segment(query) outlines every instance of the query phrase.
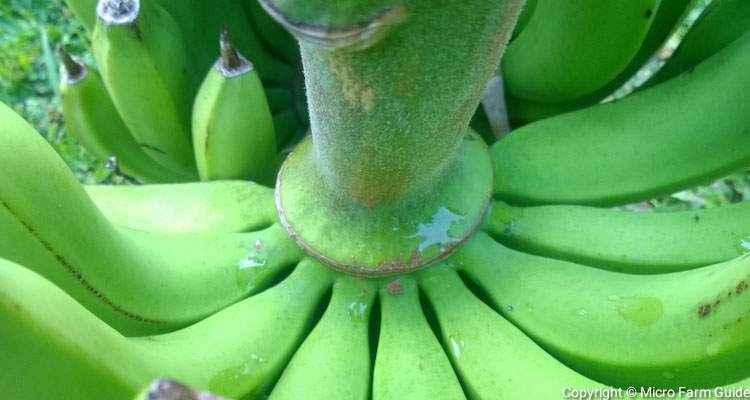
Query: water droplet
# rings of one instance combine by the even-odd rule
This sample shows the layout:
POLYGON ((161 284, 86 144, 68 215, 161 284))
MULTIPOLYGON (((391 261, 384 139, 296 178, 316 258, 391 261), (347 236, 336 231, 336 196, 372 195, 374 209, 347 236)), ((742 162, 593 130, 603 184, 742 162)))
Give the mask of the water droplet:
POLYGON ((750 237, 743 239, 740 241, 740 246, 746 250, 744 251, 750 251, 750 237))
POLYGON ((348 306, 349 314, 353 320, 358 321, 362 321, 365 319, 365 315, 367 310, 367 304, 360 302, 354 301, 356 302, 351 302, 348 306))
POLYGON ((654 297, 644 297, 630 296, 628 297, 623 297, 617 305, 617 311, 622 318, 634 323, 639 326, 644 327, 651 325, 660 319, 663 313, 663 305, 662 301, 654 297))
POLYGON ((662 373, 662 376, 666 379, 670 379, 670 380, 674 378, 675 376, 675 374, 671 372, 666 371, 662 373))
POLYGON ((465 347, 465 343, 463 339, 462 339, 457 335, 451 335, 450 334, 449 339, 453 353, 456 358, 460 358, 462 354, 463 348, 465 347))
POLYGON ((580 316, 584 317, 585 316, 589 313, 588 312, 586 309, 582 308, 580 310, 579 308, 576 312, 577 315, 580 316))
POLYGON ((267 255, 264 249, 263 242, 259 239, 257 239, 254 244, 247 256, 241 260, 240 259, 239 265, 240 269, 255 268, 265 266, 267 262, 267 255))
POLYGON ((708 345, 706 349, 706 354, 709 356, 714 356, 718 354, 722 346, 721 347, 722 343, 721 340, 717 340, 708 345))
POLYGON ((240 269, 253 268, 261 267, 266 265, 267 260, 266 260, 254 255, 250 255, 244 259, 240 261, 240 269))
POLYGON ((422 242, 419 245, 418 249, 420 253, 426 249, 434 245, 438 245, 441 253, 445 250, 445 246, 459 241, 459 239, 450 236, 449 231, 452 225, 456 222, 460 221, 464 218, 457 214, 453 213, 445 207, 440 207, 433 216, 430 223, 419 224, 416 234, 405 237, 408 238, 422 238, 422 242))
POLYGON ((238 265, 239 269, 237 277, 237 281, 240 288, 245 290, 245 293, 250 293, 256 288, 255 280, 258 275, 263 273, 262 271, 268 263, 268 250, 260 239, 255 240, 248 253, 244 258, 239 261, 238 265))
POLYGON ((506 311, 511 312, 515 309, 513 307, 512 305, 508 305, 507 307, 506 305, 506 311))
POLYGON ((211 378, 209 385, 209 391, 225 393, 232 395, 239 391, 240 393, 258 384, 259 377, 256 374, 266 361, 266 359, 252 352, 249 360, 239 365, 221 371, 211 378))

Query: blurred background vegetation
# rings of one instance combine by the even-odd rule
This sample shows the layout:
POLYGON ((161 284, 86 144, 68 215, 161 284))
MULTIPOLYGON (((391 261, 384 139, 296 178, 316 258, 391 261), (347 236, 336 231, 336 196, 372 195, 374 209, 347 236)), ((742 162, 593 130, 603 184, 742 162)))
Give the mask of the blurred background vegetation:
MULTIPOLYGON (((88 184, 98 183, 120 184, 126 181, 122 177, 107 169, 105 164, 86 153, 66 131, 63 123, 59 99, 59 63, 55 50, 56 44, 63 43, 71 53, 93 63, 88 49, 90 43, 84 29, 65 7, 62 0, 0 0, 0 101, 10 105, 36 127, 67 163, 81 182, 88 184)), ((710 184, 642 203, 626 206, 626 209, 642 211, 648 210, 665 211, 713 207, 750 199, 750 168, 710 184)))

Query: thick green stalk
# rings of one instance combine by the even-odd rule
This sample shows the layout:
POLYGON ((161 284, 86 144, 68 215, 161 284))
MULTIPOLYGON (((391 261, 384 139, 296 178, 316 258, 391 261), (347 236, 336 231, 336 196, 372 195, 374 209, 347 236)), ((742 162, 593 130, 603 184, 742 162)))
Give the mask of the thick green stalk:
POLYGON ((482 0, 453 1, 385 0, 362 2, 349 1, 349 5, 321 0, 260 0, 267 11, 300 39, 312 129, 315 163, 329 191, 338 199, 368 207, 399 202, 416 194, 434 191, 451 163, 488 80, 497 66, 523 4, 523 0, 486 1, 482 0))

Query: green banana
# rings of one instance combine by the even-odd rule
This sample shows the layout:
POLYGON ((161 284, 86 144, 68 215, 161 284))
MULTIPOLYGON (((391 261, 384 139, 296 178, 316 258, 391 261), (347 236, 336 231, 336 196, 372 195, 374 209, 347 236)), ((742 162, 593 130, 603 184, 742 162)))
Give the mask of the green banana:
POLYGON ((342 275, 334 284, 332 297, 322 318, 295 354, 268 398, 272 400, 287 399, 354 400, 358 399, 367 400, 370 395, 371 373, 370 346, 368 334, 372 308, 377 292, 374 281, 358 279, 352 276, 342 275))
POLYGON ((267 392, 311 327, 315 313, 325 300, 332 283, 330 270, 312 261, 303 261, 289 277, 267 291, 231 306, 185 329, 168 334, 141 338, 126 338, 92 315, 60 289, 28 269, 0 259, 0 315, 4 316, 0 329, 0 341, 3 345, 3 354, 0 358, 0 388, 8 398, 21 400, 52 399, 91 399, 95 398, 130 399, 153 379, 169 377, 197 389, 235 398, 257 398, 267 392))
POLYGON ((290 67, 273 56, 258 37, 243 6, 241 0, 215 0, 210 2, 175 0, 155 0, 174 18, 184 34, 185 40, 185 50, 189 55, 191 62, 188 66, 191 75, 190 84, 192 96, 197 92, 206 74, 215 62, 218 55, 215 40, 225 28, 234 33, 234 44, 240 53, 250 56, 263 82, 268 83, 287 85, 293 75, 290 67))
POLYGON ((118 166, 125 174, 147 182, 183 182, 191 180, 191 177, 174 172, 156 162, 147 155, 134 139, 117 112, 97 71, 73 59, 61 45, 59 50, 62 62, 60 93, 64 119, 69 132, 89 151, 101 161, 106 161, 114 156, 118 166))
POLYGON ((290 65, 295 66, 299 64, 300 60, 300 56, 299 47, 296 40, 280 25, 269 16, 257 0, 242 0, 247 14, 258 37, 274 56, 290 65))
POLYGON ((35 270, 65 290, 106 322, 130 335, 171 330, 195 321, 266 287, 274 278, 299 261, 303 253, 280 226, 275 224, 261 231, 241 234, 219 234, 167 235, 115 227, 99 212, 63 162, 45 140, 7 106, 1 105, 0 118, 4 123, 0 140, 9 151, 0 160, 0 237, 14 239, 0 241, 0 256, 35 270))
POLYGON ((537 0, 528 0, 523 4, 523 9, 521 13, 518 18, 516 25, 512 34, 511 40, 515 39, 523 30, 528 24, 532 17, 537 4, 537 0))
POLYGON ((196 175, 190 136, 190 94, 188 90, 188 58, 182 46, 176 45, 184 41, 181 31, 172 17, 154 1, 128 0, 100 0, 97 8, 98 22, 94 30, 92 44, 94 57, 101 71, 105 84, 120 115, 140 146, 155 160, 167 167, 183 174, 196 175))
POLYGON ((682 73, 687 72, 693 67, 725 47, 748 31, 750 27, 750 3, 743 0, 712 0, 699 18, 683 38, 680 45, 666 62, 642 87, 648 87, 670 79, 682 73))
POLYGON ((197 95, 193 111, 193 143, 199 174, 202 180, 245 179, 256 181, 270 186, 274 182, 278 163, 276 155, 276 140, 271 112, 266 99, 262 84, 252 64, 235 50, 227 38, 228 32, 223 31, 220 42, 222 55, 208 74, 197 95))
POLYGON ((658 4, 658 0, 609 1, 589 0, 562 3, 552 0, 538 0, 530 20, 523 30, 508 47, 501 63, 506 90, 512 95, 525 99, 544 102, 558 102, 574 99, 597 90, 615 78, 627 65, 637 52, 653 20, 653 14, 658 4))
POLYGON ((374 369, 372 399, 377 400, 388 400, 406 398, 417 400, 430 400, 434 399, 453 400, 465 399, 464 393, 447 357, 430 328, 421 308, 417 283, 412 277, 402 276, 384 282, 379 293, 382 317, 380 323, 380 332, 374 369))
POLYGON ((96 23, 96 9, 98 0, 65 0, 65 2, 68 7, 81 22, 88 31, 92 31, 96 23))
POLYGON ((750 239, 750 201, 725 207, 704 210, 662 213, 658 212, 632 212, 588 207, 559 205, 521 208, 513 207, 500 203, 495 203, 486 229, 495 239, 508 246, 528 253, 561 259, 621 272, 652 274, 680 271, 733 259, 747 251, 742 245, 742 241, 750 239))
POLYGON ((566 262, 533 256, 507 249, 483 234, 478 234, 457 253, 455 261, 466 275, 484 292, 495 308, 554 356, 586 375, 605 383, 621 387, 633 386, 668 388, 686 387, 697 388, 711 388, 750 376, 750 320, 746 317, 750 304, 750 253, 731 261, 683 272, 648 276, 617 273, 566 262))
POLYGON ((247 232, 261 230, 269 227, 278 219, 272 189, 251 182, 235 181, 216 181, 200 183, 127 186, 113 186, 97 185, 85 186, 85 190, 96 206, 110 222, 122 227, 144 231, 165 233, 236 232, 247 232))
POLYGON ((750 117, 745 111, 745 96, 750 87, 750 76, 744 72, 750 69, 750 33, 735 42, 701 64, 691 74, 617 101, 565 114, 524 126, 491 147, 495 168, 495 197, 504 201, 518 205, 561 203, 612 205, 638 201, 673 192, 717 178, 750 164, 750 117))
POLYGON ((149 381, 140 369, 135 367, 136 357, 126 344, 127 340, 106 324, 95 317, 55 285, 33 272, 16 264, 0 259, 0 314, 3 318, 0 328, 0 342, 3 346, 3 353, 0 357, 0 367, 4 371, 0 376, 0 387, 5 397, 13 399, 99 399, 104 393, 108 399, 129 399, 137 388, 149 381))
POLYGON ((698 0, 659 0, 648 31, 639 48, 627 65, 616 77, 600 88, 583 96, 565 101, 559 102, 534 101, 515 96, 509 93, 506 97, 509 116, 515 126, 520 126, 527 123, 590 106, 598 103, 618 90, 642 68, 662 47, 685 16, 695 5, 698 0))
POLYGON ((435 265, 419 273, 420 286, 434 311, 434 316, 439 327, 438 334, 462 382, 467 398, 484 399, 504 398, 511 399, 541 399, 562 398, 563 388, 595 389, 603 386, 580 375, 569 369, 539 347, 519 330, 475 297, 462 283, 456 272, 444 265, 435 265))

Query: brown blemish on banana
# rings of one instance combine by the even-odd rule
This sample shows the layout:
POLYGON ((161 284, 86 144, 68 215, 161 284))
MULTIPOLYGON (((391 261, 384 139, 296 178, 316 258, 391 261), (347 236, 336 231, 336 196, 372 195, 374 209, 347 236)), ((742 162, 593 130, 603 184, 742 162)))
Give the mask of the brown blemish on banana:
POLYGON ((143 149, 152 151, 157 152, 161 154, 166 155, 167 153, 163 150, 155 146, 145 143, 139 142, 138 145, 143 148, 143 149))
POLYGON ((700 306, 698 310, 698 313, 700 317, 705 317, 710 314, 712 308, 711 304, 704 304, 700 306))
POLYGON ((354 111, 358 111, 373 112, 375 105, 375 95, 373 89, 367 86, 355 77, 350 61, 350 55, 347 53, 333 53, 328 57, 328 61, 331 71, 340 84, 343 97, 354 111))
POLYGON ((258 0, 262 7, 279 23, 291 33, 301 40, 332 50, 341 49, 362 50, 372 46, 386 36, 392 27, 403 21, 407 15, 406 9, 399 5, 391 6, 380 11, 370 18, 347 27, 336 27, 304 23, 300 21, 294 21, 275 5, 272 0, 258 0))
POLYGON ((718 308, 722 304, 722 300, 729 300, 733 297, 739 296, 747 290, 749 286, 746 279, 742 279, 732 290, 726 292, 726 295, 719 295, 713 303, 705 303, 700 305, 698 309, 698 313, 700 317, 705 317, 718 308))
POLYGON ((387 289, 390 294, 395 295, 399 295, 403 293, 403 288, 402 288, 400 279, 396 279, 387 285, 387 289))
POLYGON ((108 297, 93 286, 83 275, 79 270, 72 265, 69 261, 53 248, 51 244, 40 236, 38 232, 28 223, 18 216, 5 201, 0 200, 0 205, 8 211, 33 237, 37 239, 42 246, 52 255, 53 255, 60 265, 67 271, 87 290, 92 293, 95 297, 114 310, 130 319, 146 323, 155 324, 165 324, 166 321, 151 319, 142 316, 126 310, 112 302, 108 297))

